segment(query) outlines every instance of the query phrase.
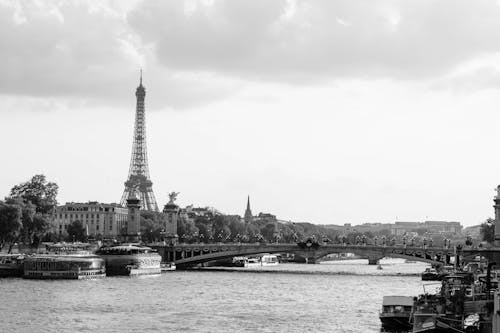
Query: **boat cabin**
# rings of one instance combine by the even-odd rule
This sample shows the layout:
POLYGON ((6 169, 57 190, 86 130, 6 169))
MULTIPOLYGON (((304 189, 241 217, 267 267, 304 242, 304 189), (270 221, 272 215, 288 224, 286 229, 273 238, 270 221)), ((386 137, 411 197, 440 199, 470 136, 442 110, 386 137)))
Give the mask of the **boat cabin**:
POLYGON ((411 312, 413 307, 414 301, 413 297, 407 296, 383 296, 382 311, 384 313, 407 313, 411 312))
POLYGON ((100 248, 97 252, 97 254, 104 255, 126 255, 135 254, 152 253, 157 252, 153 249, 148 247, 137 245, 117 245, 119 246, 104 247, 100 248))

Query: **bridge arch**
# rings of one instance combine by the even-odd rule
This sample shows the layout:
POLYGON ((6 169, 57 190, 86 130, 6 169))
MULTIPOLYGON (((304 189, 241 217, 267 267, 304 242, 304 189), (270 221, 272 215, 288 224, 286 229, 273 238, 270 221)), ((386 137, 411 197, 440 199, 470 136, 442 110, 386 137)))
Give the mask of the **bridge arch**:
POLYGON ((172 247, 168 247, 164 246, 156 247, 166 262, 168 257, 181 267, 198 264, 211 261, 241 256, 246 256, 267 253, 293 253, 315 262, 326 255, 336 253, 352 253, 366 257, 372 262, 385 257, 402 258, 433 264, 441 264, 448 261, 452 253, 450 249, 435 248, 429 249, 416 248, 416 247, 409 248, 397 246, 352 245, 330 244, 324 244, 315 246, 310 248, 293 244, 198 244, 194 245, 186 244, 182 244, 172 247), (173 252, 173 256, 167 254, 173 252))

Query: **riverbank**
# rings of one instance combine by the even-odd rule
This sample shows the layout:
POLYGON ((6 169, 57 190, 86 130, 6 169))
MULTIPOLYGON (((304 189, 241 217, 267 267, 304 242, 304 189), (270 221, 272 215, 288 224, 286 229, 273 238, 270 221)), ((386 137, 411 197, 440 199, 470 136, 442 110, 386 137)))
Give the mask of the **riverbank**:
POLYGON ((268 266, 240 267, 225 267, 219 266, 190 268, 189 270, 212 272, 259 273, 274 273, 324 275, 347 275, 370 276, 407 276, 418 277, 430 265, 423 263, 407 263, 402 259, 393 259, 389 258, 380 260, 380 269, 375 265, 368 265, 368 261, 364 259, 320 262, 319 264, 308 264, 286 263, 268 266))

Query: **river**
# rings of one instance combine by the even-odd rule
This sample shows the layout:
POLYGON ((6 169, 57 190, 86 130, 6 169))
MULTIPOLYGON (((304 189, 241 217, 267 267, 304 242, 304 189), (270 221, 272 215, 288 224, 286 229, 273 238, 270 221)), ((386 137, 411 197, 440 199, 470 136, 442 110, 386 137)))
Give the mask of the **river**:
POLYGON ((379 312, 383 295, 401 295, 414 296, 423 292, 422 283, 418 274, 428 266, 421 263, 406 263, 400 259, 387 259, 382 261, 382 270, 368 265, 366 260, 328 262, 314 265, 296 264, 286 264, 237 272, 227 271, 174 271, 160 276, 133 278, 117 277, 86 281, 46 281, 15 279, 0 279, 0 332, 236 332, 380 332, 379 312))

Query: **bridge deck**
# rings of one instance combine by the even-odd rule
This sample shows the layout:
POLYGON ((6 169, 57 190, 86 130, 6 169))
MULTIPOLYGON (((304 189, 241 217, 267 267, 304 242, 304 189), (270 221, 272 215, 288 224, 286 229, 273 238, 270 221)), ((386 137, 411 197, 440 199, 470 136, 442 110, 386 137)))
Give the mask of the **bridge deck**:
POLYGON ((394 257, 405 258, 432 263, 440 263, 444 261, 449 261, 449 257, 454 256, 454 249, 438 247, 428 247, 394 246, 372 245, 330 244, 326 243, 322 244, 316 244, 310 247, 303 246, 293 243, 288 244, 278 243, 216 243, 206 244, 201 243, 197 244, 180 244, 173 246, 166 246, 160 245, 154 246, 160 253, 165 261, 168 259, 180 265, 187 264, 194 264, 238 256, 246 256, 264 253, 292 253, 315 260, 332 253, 354 253, 368 258, 375 261, 384 257, 394 257))

